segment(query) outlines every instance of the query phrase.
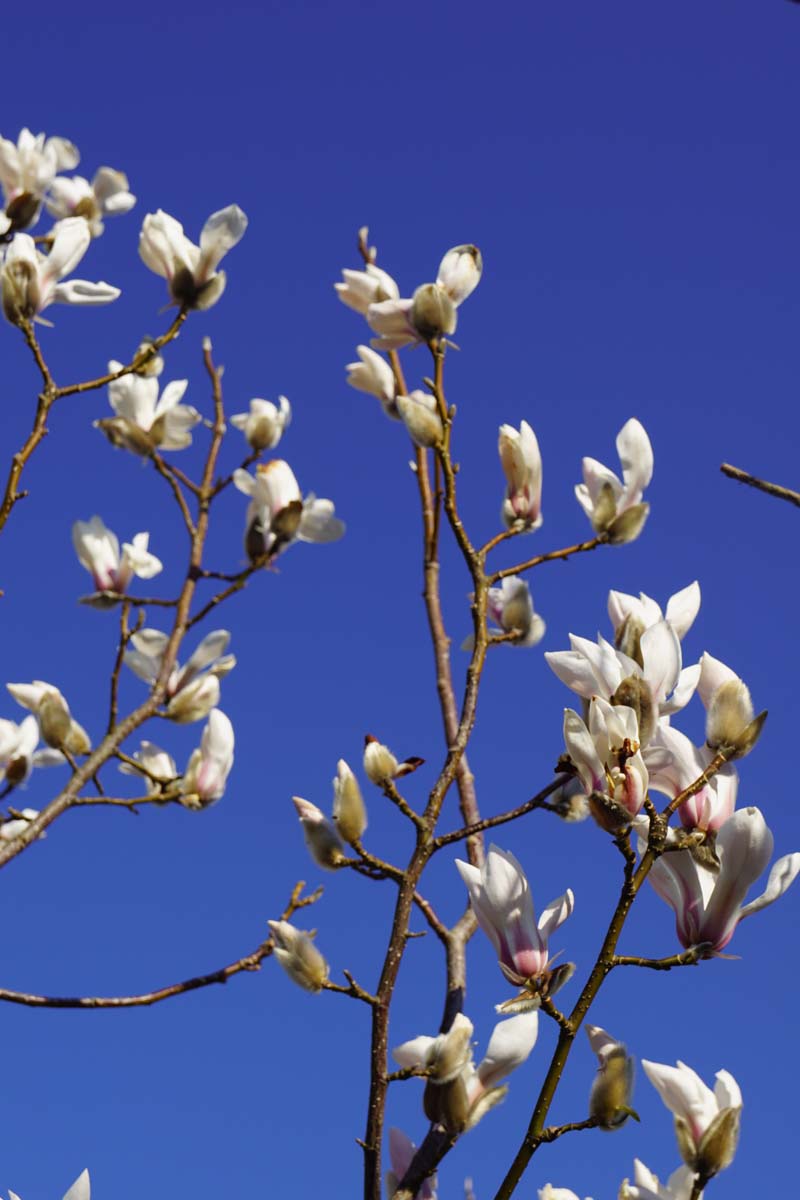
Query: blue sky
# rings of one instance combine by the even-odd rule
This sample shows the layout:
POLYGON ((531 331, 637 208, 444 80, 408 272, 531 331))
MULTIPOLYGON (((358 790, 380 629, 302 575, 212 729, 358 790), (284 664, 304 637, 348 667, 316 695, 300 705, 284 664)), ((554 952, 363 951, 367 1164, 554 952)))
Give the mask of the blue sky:
MULTIPOLYGON (((646 424, 656 453, 649 525, 636 544, 541 568, 530 581, 548 633, 536 650, 497 650, 487 672, 471 760, 484 813, 516 805, 546 783, 561 748, 562 707, 572 701, 542 660, 575 633, 605 632, 608 588, 666 597, 697 577, 705 600, 684 652, 692 662, 705 648, 740 672, 770 716, 759 750, 741 766, 740 804, 759 804, 776 834, 776 856, 800 847, 790 763, 796 740, 797 517, 792 509, 722 479, 721 460, 797 487, 797 94, 800 12, 784 0, 486 6, 435 2, 422 9, 367 5, 189 4, 70 12, 47 1, 32 18, 12 17, 13 51, 4 55, 3 137, 25 125, 73 139, 88 174, 103 163, 125 170, 140 201, 130 216, 111 222, 78 273, 121 285, 124 296, 105 311, 56 310, 41 339, 59 383, 90 376, 165 326, 163 287, 135 255, 141 216, 162 206, 195 237, 209 212, 236 201, 251 217, 246 238, 228 259, 229 289, 217 308, 193 318, 168 356, 165 379, 189 377, 188 401, 210 412, 199 342, 209 333, 225 372, 228 412, 242 411, 251 396, 289 395, 296 415, 281 447, 305 489, 333 498, 349 532, 336 547, 296 547, 224 612, 240 665, 223 684, 223 705, 237 728, 237 760, 225 799, 205 813, 76 811, 5 870, 1 986, 61 994, 135 992, 222 965, 256 946, 299 877, 327 887, 309 920, 333 966, 373 985, 390 910, 391 885, 322 875, 306 858, 289 795, 299 793, 327 808, 337 758, 357 763, 366 730, 429 762, 407 786, 420 805, 442 750, 420 591, 418 516, 406 442, 371 399, 346 388, 343 369, 367 331, 331 290, 342 266, 356 266, 355 231, 364 222, 405 293, 431 277, 448 246, 471 240, 485 253, 484 282, 460 312, 459 352, 447 360, 465 519, 479 541, 496 531, 503 486, 495 452, 498 424, 530 420, 544 453, 544 527, 526 544, 544 551, 582 538, 588 526, 571 493, 585 453, 614 465, 614 434, 631 414, 646 424)), ((269 962, 262 973, 143 1011, 97 1014, 0 1008, 5 1088, 0 1183, 28 1200, 50 1200, 88 1164, 98 1198, 358 1195, 367 1074, 367 1010, 338 996, 304 996, 269 962)), ((100 733, 115 642, 114 616, 75 604, 88 585, 70 546, 70 524, 97 512, 124 538, 149 528, 166 595, 182 575, 182 533, 162 487, 133 457, 111 451, 90 423, 111 410, 100 392, 63 403, 26 477, 31 492, 1 537, 4 679, 54 681, 90 730, 100 733)), ((740 1080, 746 1104, 739 1157, 707 1194, 743 1198, 793 1177, 796 1041, 793 985, 798 896, 743 924, 730 949, 741 958, 662 976, 617 973, 592 1012, 639 1057, 688 1061, 707 1079, 724 1066, 740 1080)), ((565 827, 538 813, 497 838, 523 861, 540 907, 571 884, 577 910, 556 944, 587 971, 618 887, 618 858, 595 826, 565 827)), ((565 1139, 533 1161, 519 1196, 549 1181, 600 1200, 613 1196, 637 1154, 664 1178, 678 1162, 669 1115, 641 1074, 635 1103, 643 1124, 565 1139)), ((471 1173, 479 1200, 490 1200, 525 1127, 555 1037, 547 1026, 505 1105, 465 1139, 441 1172, 440 1196, 452 1200, 471 1173)), ((392 1044, 435 1029, 442 1000, 438 946, 412 942, 392 1024, 392 1044)), ((38 382, 19 335, 3 328, 5 457, 18 445, 29 422, 38 382)), ((468 1009, 483 1047, 506 989, 485 939, 471 945, 468 1009)), ((660 955, 676 950, 671 913, 649 892, 635 908, 622 951, 660 955)), ((239 565, 245 499, 231 491, 221 506, 209 553, 222 570, 239 565)), ((551 1115, 558 1121, 583 1117, 595 1059, 579 1043, 551 1115)), ((379 796, 370 794, 370 846, 402 862, 409 836, 379 796)), ((448 548, 443 587, 448 625, 456 646, 468 629, 467 578, 448 548)), ((451 859, 443 853, 428 887, 444 917, 455 919, 464 899, 451 859)), ((391 1093, 390 1120, 422 1139, 421 1090, 413 1080, 391 1093)), ((184 763, 199 729, 156 730, 184 763)), ((24 802, 42 806, 60 777, 54 772, 33 779, 24 802)), ((695 700, 680 727, 701 740, 702 711, 695 700)), ((122 704, 141 700, 144 685, 126 677, 122 704)), ((428 371, 420 352, 408 357, 418 377, 428 371)), ((241 457, 234 431, 225 462, 241 457)), ((22 716, 9 698, 0 715, 22 716)))

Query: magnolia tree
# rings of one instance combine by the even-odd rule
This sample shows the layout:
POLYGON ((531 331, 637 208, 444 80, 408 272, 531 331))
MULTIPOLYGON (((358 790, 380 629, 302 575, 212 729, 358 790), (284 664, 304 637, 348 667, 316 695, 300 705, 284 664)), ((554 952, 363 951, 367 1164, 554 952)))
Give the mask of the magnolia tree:
MULTIPOLYGON (((499 428, 498 532, 480 545, 461 516, 456 414, 446 395, 446 367, 462 308, 482 278, 478 247, 460 244, 444 252, 434 280, 402 292, 361 229, 358 262, 344 270, 337 297, 353 311, 357 346, 347 382, 376 399, 397 431, 398 454, 411 452, 422 521, 425 605, 443 727, 441 758, 424 777, 419 758, 400 759, 386 744, 368 735, 361 764, 337 763, 330 816, 306 798, 293 798, 309 854, 318 867, 387 883, 395 895, 383 956, 366 980, 332 970, 325 957, 325 903, 315 906, 320 945, 298 914, 321 898, 298 883, 252 953, 218 970, 140 995, 66 998, 1 991, 0 999, 39 1007, 118 1008, 152 1004, 248 972, 272 957, 300 989, 340 993, 366 1007, 371 1025, 362 1140, 364 1200, 435 1198, 437 1167, 499 1103, 536 1045, 540 1021, 553 1022, 558 1039, 549 1061, 542 1061, 528 1127, 512 1161, 497 1167, 496 1200, 513 1196, 525 1172, 548 1143, 585 1129, 617 1130, 633 1117, 634 1060, 625 1047, 622 1020, 610 1031, 590 1022, 592 1006, 610 974, 639 967, 661 972, 724 956, 742 920, 778 900, 800 871, 800 853, 773 858, 773 837, 762 813, 738 795, 737 761, 755 749, 764 721, 736 670, 708 654, 687 665, 681 645, 701 606, 697 582, 676 592, 663 608, 647 595, 608 594, 608 637, 572 636, 570 647, 545 654, 568 699, 554 777, 534 796, 513 809, 482 817, 468 754, 484 672, 496 646, 536 647, 545 633, 527 582, 535 567, 598 550, 615 555, 646 532, 653 451, 644 425, 633 415, 617 433, 618 471, 588 456, 574 494, 586 523, 584 541, 532 553, 530 537, 542 526, 542 462, 535 432, 528 422, 499 428), (618 895, 593 964, 569 962, 572 888, 550 901, 534 892, 537 849, 521 839, 522 822, 539 809, 564 822, 593 821, 598 853, 619 877, 618 895), (415 914, 441 946, 445 967, 444 1016, 432 1012, 411 1041, 392 1037, 392 1005, 415 914), (465 683, 456 685, 440 595, 440 544, 452 538, 471 580, 465 683), (617 950, 632 905, 652 903, 653 892, 675 913, 676 947, 668 957, 633 957, 617 950), (550 1124, 550 1109, 582 1026, 598 1063, 583 1112, 568 1124, 550 1124), (487 1041, 488 1013, 465 1009, 469 942, 479 929, 497 953, 497 1019, 487 1041), (410 858, 369 838, 365 780, 376 799, 394 806, 414 837, 410 858), (453 926, 443 921, 426 895, 425 874, 433 860, 456 851, 450 889, 465 905, 453 926), (412 1129, 388 1128, 390 1084, 414 1078, 422 1093, 417 1122, 412 1129), (705 709, 705 742, 696 746, 679 725, 695 695, 705 709), (501 548, 517 561, 496 566, 501 548), (475 1058, 475 1021, 483 1054, 475 1058)), ((29 849, 69 810, 78 806, 205 808, 223 798, 234 761, 235 713, 226 712, 223 680, 236 665, 227 629, 206 630, 230 597, 278 562, 295 542, 336 542, 345 532, 331 501, 304 494, 288 461, 274 456, 291 420, 289 402, 253 399, 247 412, 227 414, 220 371, 207 338, 201 348, 210 401, 185 404, 186 380, 169 379, 169 345, 191 327, 192 315, 227 299, 223 259, 246 234, 247 217, 234 203, 209 216, 195 244, 176 218, 160 210, 141 219, 140 257, 165 282, 171 317, 164 332, 96 378, 64 384, 51 371, 44 310, 57 303, 90 306, 114 302, 118 287, 73 278, 86 253, 101 261, 105 219, 127 213, 136 203, 123 173, 103 166, 91 180, 73 174, 79 153, 67 140, 22 131, 16 142, 0 140, 0 181, 4 190, 2 300, 11 354, 15 331, 35 361, 42 383, 29 434, 11 461, 0 511, 0 528, 18 516, 25 469, 46 431, 51 407, 78 393, 96 392, 97 455, 120 453, 142 460, 136 487, 165 487, 186 541, 186 571, 178 595, 157 594, 161 562, 147 532, 111 531, 98 514, 73 523, 74 552, 92 580, 85 604, 116 613, 106 727, 86 729, 57 685, 43 680, 9 682, 0 739, 4 810, 0 830, 0 867, 29 849), (231 487, 241 492, 245 565, 223 571, 207 561, 207 541, 217 499, 231 487), (18 799, 33 772, 52 767, 50 796, 39 811, 18 799), (170 749, 170 723, 196 725, 198 745, 183 764, 170 749), (141 700, 128 712, 120 711, 120 678, 127 671, 142 682, 141 700), (225 442, 240 466, 221 469, 225 442)), ((720 1069, 711 1085, 687 1063, 642 1062, 644 1073, 675 1119, 674 1173, 662 1182, 638 1159, 618 1192, 626 1200, 697 1200, 734 1159, 743 1107, 734 1052, 719 1046, 720 1069)), ((565 1179, 539 1187, 539 1200, 576 1200, 565 1179)), ((64 1200, 90 1200, 89 1173, 84 1171, 64 1200)), ((652 974, 637 977, 645 998, 652 974)))

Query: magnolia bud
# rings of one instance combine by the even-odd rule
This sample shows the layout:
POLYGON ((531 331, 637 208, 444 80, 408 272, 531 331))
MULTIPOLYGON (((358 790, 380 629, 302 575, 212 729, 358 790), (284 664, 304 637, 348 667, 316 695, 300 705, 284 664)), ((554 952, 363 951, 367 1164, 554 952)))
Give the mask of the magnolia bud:
POLYGON ((220 684, 216 674, 207 673, 192 680, 169 700, 165 714, 176 723, 191 723, 205 718, 218 705, 220 697, 220 684))
POLYGON ((460 1013, 457 1014, 449 1031, 435 1039, 428 1052, 426 1062, 431 1082, 439 1085, 448 1084, 461 1074, 471 1059, 471 1041, 474 1027, 467 1017, 460 1013))
POLYGON ((114 447, 125 449, 144 457, 150 456, 154 448, 154 444, 148 433, 132 422, 122 417, 100 419, 93 422, 94 427, 100 429, 114 447))
POLYGON ((446 291, 455 306, 459 306, 472 292, 477 286, 481 278, 483 267, 482 257, 477 245, 465 244, 454 247, 446 253, 440 265, 436 283, 446 291))
POLYGON ((363 764, 366 775, 376 786, 382 786, 394 778, 398 772, 399 766, 398 761, 389 748, 370 735, 365 738, 365 746, 363 764))
POLYGON ((2 302, 4 315, 11 324, 18 324, 22 321, 31 319, 37 312, 39 300, 39 285, 38 274, 34 265, 25 259, 17 258, 5 264, 2 270, 2 302))
POLYGON ((334 791, 333 816, 338 831, 344 841, 351 844, 360 840, 367 827, 367 814, 360 787, 354 774, 345 760, 339 760, 337 767, 337 775, 333 782, 334 791))
POLYGON ((603 482, 594 506, 592 521, 593 526, 596 532, 605 532, 616 516, 616 498, 614 490, 609 482, 603 482))
POLYGON ((708 747, 725 755, 728 760, 743 757, 752 750, 758 739, 767 716, 766 710, 754 718, 752 701, 748 687, 740 679, 732 679, 722 684, 713 694, 708 709, 706 727, 706 736, 708 747))
POLYGON ((618 545, 624 544, 634 541, 641 533, 649 513, 649 506, 646 502, 631 506, 623 512, 612 521, 607 528, 608 537, 611 544, 618 545))
POLYGON ((616 632, 615 641, 615 646, 630 658, 643 668, 643 658, 641 648, 641 638, 645 630, 643 620, 632 613, 628 613, 616 632))
POLYGON ((636 713, 638 724, 640 745, 645 746, 650 740, 655 732, 657 717, 657 712, 649 685, 643 677, 634 675, 623 679, 610 699, 611 705, 620 705, 629 707, 636 713))
POLYGON ((70 724, 70 728, 62 748, 74 755, 83 755, 88 754, 91 749, 91 743, 88 735, 84 728, 73 719, 70 724))
POLYGON ((68 707, 63 699, 58 693, 46 692, 36 709, 39 720, 43 740, 52 748, 61 749, 65 746, 70 734, 72 722, 68 707))
POLYGON ((145 377, 157 377, 162 373, 164 366, 164 359, 160 354, 151 352, 155 339, 147 335, 140 344, 134 356, 135 374, 145 377), (137 361, 144 355, 148 355, 139 365, 137 361))
POLYGON ((423 284, 415 290, 410 315, 410 319, 413 326, 422 338, 427 341, 454 333, 457 325, 457 316, 454 304, 447 292, 437 284, 423 284))
POLYGON ((293 981, 306 990, 315 993, 321 991, 328 978, 329 968, 324 958, 314 945, 310 934, 296 928, 286 921, 268 921, 274 941, 274 954, 279 963, 293 981))
POLYGON ((311 856, 318 865, 325 869, 336 869, 345 857, 340 839, 335 829, 316 805, 300 797, 291 797, 300 819, 306 844, 311 856))
POLYGON ((730 1165, 734 1158, 739 1138, 741 1107, 728 1107, 721 1110, 711 1123, 703 1136, 692 1164, 694 1171, 704 1180, 708 1180, 730 1165))
POLYGON ((634 1059, 628 1055, 624 1044, 615 1041, 604 1029, 589 1025, 586 1029, 592 1049, 598 1056, 600 1065, 590 1093, 589 1112, 600 1128, 609 1132, 622 1126, 630 1115, 639 1118, 630 1107, 633 1087, 634 1059))
POLYGON ((459 1075, 449 1083, 442 1085, 429 1081, 426 1086, 423 1097, 423 1106, 425 1114, 433 1123, 442 1125, 449 1133, 460 1133, 466 1126, 470 1111, 470 1104, 466 1084, 463 1075, 459 1075))
POLYGON ((6 209, 6 215, 10 221, 12 231, 16 232, 24 229, 33 224, 39 212, 41 201, 39 197, 33 193, 25 191, 15 197, 8 205, 6 209))
POLYGON ((443 438, 444 430, 437 408, 436 400, 434 396, 421 390, 415 390, 407 396, 402 395, 396 396, 396 406, 414 443, 421 448, 431 448, 439 444, 443 438))

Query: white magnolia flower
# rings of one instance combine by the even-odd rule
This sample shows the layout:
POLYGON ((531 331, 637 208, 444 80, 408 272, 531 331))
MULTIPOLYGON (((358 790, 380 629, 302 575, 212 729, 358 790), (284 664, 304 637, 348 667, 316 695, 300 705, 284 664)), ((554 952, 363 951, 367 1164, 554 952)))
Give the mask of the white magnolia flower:
POLYGON ((620 543, 634 540, 640 533, 649 512, 649 505, 642 503, 642 496, 652 477, 653 469, 653 452, 648 436, 638 419, 630 418, 617 436, 616 445, 622 466, 623 478, 622 483, 615 473, 598 461, 587 456, 583 460, 584 482, 575 486, 575 495, 597 533, 607 533, 611 542, 620 543))
POLYGON ((329 500, 316 498, 312 493, 303 499, 296 479, 288 464, 280 459, 257 465, 255 476, 251 476, 246 470, 238 469, 234 472, 234 485, 250 499, 246 519, 245 548, 252 562, 265 555, 277 556, 294 540, 315 543, 335 542, 344 535, 345 524, 336 517, 333 503, 329 500))
POLYGON ((633 644, 636 634, 640 639, 642 632, 665 619, 671 626, 681 641, 693 624, 698 613, 701 601, 699 582, 695 581, 669 598, 664 615, 658 603, 642 592, 638 597, 613 590, 609 592, 608 611, 614 630, 615 644, 632 657, 637 657, 626 647, 626 642, 633 644))
MULTIPOLYGON (((166 712, 168 717, 179 723, 190 723, 204 718, 217 706, 220 696, 219 680, 232 670, 236 663, 235 655, 225 654, 231 635, 227 630, 216 630, 206 635, 183 668, 177 662, 168 677, 166 693, 167 701, 166 712)), ((130 639, 134 649, 126 651, 124 661, 137 676, 152 686, 156 683, 161 670, 164 653, 169 640, 168 635, 151 628, 144 628, 130 639)))
MULTIPOLYGON (((695 1173, 685 1165, 673 1172, 666 1184, 661 1184, 657 1176, 651 1172, 640 1160, 634 1159, 634 1183, 630 1184, 628 1180, 624 1180, 620 1188, 618 1200, 691 1200, 695 1177, 695 1173)), ((701 1194, 698 1200, 703 1200, 701 1194)))
POLYGON ((51 245, 48 255, 39 253, 32 238, 26 234, 17 234, 6 250, 1 275, 3 312, 11 323, 33 319, 52 303, 76 305, 96 305, 109 303, 120 295, 120 290, 103 282, 94 283, 82 280, 59 281, 75 269, 87 250, 91 237, 86 221, 78 217, 58 222, 53 228, 51 245))
POLYGON ((398 420, 400 415, 396 404, 397 386, 393 370, 384 357, 364 344, 356 347, 360 361, 348 364, 346 368, 348 374, 347 383, 356 389, 375 396, 379 398, 387 416, 398 420))
MULTIPOLYGON (((499 587, 490 588, 488 594, 488 615, 506 634, 517 630, 518 636, 513 639, 513 645, 528 647, 536 645, 543 638, 546 628, 544 620, 534 611, 532 596, 527 582, 517 576, 509 576, 503 579, 499 587)), ((467 639, 467 648, 471 647, 471 639, 467 639)))
MULTIPOLYGON (((650 772, 650 786, 673 799, 702 777, 715 753, 707 747, 696 748, 687 736, 668 724, 661 722, 647 749, 646 758, 650 772)), ((733 765, 726 765, 701 788, 679 806, 678 815, 685 829, 716 833, 735 811, 738 786, 738 776, 733 765)))
POLYGON ((34 223, 39 215, 44 194, 59 170, 72 169, 79 163, 79 153, 72 143, 61 137, 46 138, 45 134, 34 135, 26 128, 22 128, 16 143, 0 137, 0 183, 3 189, 8 219, 0 233, 5 232, 8 228, 23 229, 34 223))
POLYGON ((99 236, 104 232, 103 216, 121 215, 128 212, 135 205, 136 197, 130 193, 126 174, 108 167, 101 167, 95 174, 91 182, 80 176, 68 177, 59 176, 52 181, 45 202, 48 212, 57 219, 80 217, 86 220, 93 238, 99 236))
POLYGON ((480 281, 483 268, 482 256, 477 246, 470 244, 455 246, 447 252, 440 263, 436 283, 446 291, 456 308, 474 291, 480 281))
MULTIPOLYGON (((62 753, 56 749, 48 748, 37 750, 40 738, 39 724, 35 716, 31 715, 18 724, 8 719, 0 719, 0 780, 5 786, 16 787, 26 783, 33 769, 39 767, 59 765, 65 761, 62 753)), ((14 822, 7 822, 0 831, 0 836, 8 837, 8 826, 14 822)))
MULTIPOLYGON (((91 747, 90 739, 85 729, 71 717, 68 704, 62 693, 54 685, 35 679, 31 684, 7 684, 7 689, 15 700, 23 707, 33 712, 37 716, 43 740, 52 748, 58 750, 64 749, 73 754, 87 754, 91 747)), ((54 764, 58 760, 52 759, 48 765, 54 764)))
POLYGON ((398 395, 396 399, 397 409, 413 442, 421 448, 432 448, 440 443, 444 435, 444 428, 439 414, 437 402, 433 395, 419 388, 406 395, 398 395))
POLYGON ((334 284, 337 294, 344 304, 355 311, 365 315, 371 304, 387 300, 399 299, 399 290, 395 281, 384 271, 369 262, 363 271, 347 269, 343 270, 343 282, 334 284))
POLYGON ((140 765, 140 769, 131 763, 121 763, 119 769, 121 773, 145 779, 148 794, 153 795, 162 792, 162 786, 174 781, 178 774, 175 761, 169 753, 150 741, 142 740, 140 749, 131 756, 140 765))
POLYGON ((370 304, 366 314, 369 326, 378 336, 370 342, 375 350, 397 350, 407 346, 417 344, 422 340, 419 332, 412 322, 413 299, 398 299, 385 300, 370 304))
MULTIPOLYGON (((114 445, 145 456, 154 450, 165 451, 184 449, 192 443, 191 430, 202 418, 195 408, 180 403, 188 385, 188 380, 175 380, 165 386, 160 396, 158 378, 131 372, 109 383, 109 401, 116 415, 112 418, 96 421, 95 425, 102 430, 114 445)), ((109 373, 115 373, 124 365, 113 359, 109 364, 109 373)))
POLYGON ((134 576, 148 580, 162 571, 163 565, 160 560, 148 552, 149 532, 135 534, 132 543, 124 543, 120 554, 119 542, 115 534, 107 528, 101 518, 95 515, 89 522, 77 521, 73 524, 72 531, 73 544, 80 563, 91 573, 97 592, 125 593, 134 576))
POLYGON ((291 406, 285 396, 279 396, 279 407, 270 401, 258 398, 251 399, 249 412, 236 414, 231 417, 231 423, 235 428, 242 430, 252 450, 258 452, 276 447, 291 419, 291 406))
POLYGON ((498 447, 501 463, 507 482, 507 494, 504 502, 502 515, 507 526, 512 527, 519 523, 532 532, 540 527, 543 519, 541 514, 542 462, 537 439, 533 430, 526 421, 522 421, 519 432, 508 424, 500 425, 498 447))
POLYGON ((743 1100, 739 1086, 731 1074, 724 1070, 717 1072, 713 1092, 692 1068, 679 1061, 676 1067, 642 1060, 643 1069, 667 1108, 674 1114, 676 1131, 680 1151, 686 1165, 707 1180, 730 1165, 735 1155, 743 1100))
POLYGON ((224 794, 227 778, 233 765, 235 739, 232 725, 226 714, 214 707, 210 712, 201 740, 201 746, 193 751, 184 774, 182 789, 184 799, 192 806, 196 802, 199 807, 206 807, 220 799, 224 794))
MULTIPOLYGON (((588 797, 596 795, 608 798, 612 806, 609 828, 618 828, 619 822, 614 823, 615 816, 627 821, 638 814, 646 798, 648 786, 648 772, 639 749, 639 733, 637 715, 634 710, 624 705, 612 705, 600 697, 593 697, 589 705, 588 726, 573 709, 565 709, 563 732, 566 750, 588 797)), ((596 813, 602 825, 602 810, 596 813)))
MULTIPOLYGON (((65 1200, 91 1200, 90 1191, 90 1178, 88 1170, 84 1170, 62 1199, 65 1200)), ((16 1195, 13 1191, 9 1191, 10 1200, 20 1200, 20 1197, 16 1195)))
POLYGON ((700 675, 697 691, 707 711, 706 728, 706 743, 712 750, 724 753, 728 760, 744 756, 752 749, 758 738, 767 715, 765 711, 755 716, 749 689, 733 670, 706 652, 700 660, 700 675))
POLYGON ((145 216, 139 240, 140 257, 150 269, 167 280, 172 299, 183 308, 207 309, 219 300, 225 288, 226 274, 216 269, 225 254, 239 242, 247 227, 247 217, 236 204, 211 214, 201 231, 199 247, 185 236, 182 225, 174 218, 161 210, 145 216))
POLYGON ((337 868, 345 857, 343 845, 336 828, 316 805, 295 795, 292 800, 298 815, 303 831, 305 843, 313 860, 322 868, 331 870, 337 868))

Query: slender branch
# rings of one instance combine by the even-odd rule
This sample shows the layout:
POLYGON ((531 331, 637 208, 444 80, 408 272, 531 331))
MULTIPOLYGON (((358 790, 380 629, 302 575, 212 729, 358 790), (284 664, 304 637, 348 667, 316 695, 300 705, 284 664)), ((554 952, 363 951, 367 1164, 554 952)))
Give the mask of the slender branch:
POLYGON ((394 804, 402 814, 419 828, 425 827, 423 819, 408 803, 400 793, 393 780, 386 780, 382 787, 383 794, 394 804))
POLYGON ((608 542, 608 535, 600 534, 593 538, 562 549, 541 554, 514 566, 501 569, 489 575, 488 582, 492 585, 507 577, 520 574, 525 571, 532 569, 546 562, 558 560, 566 560, 575 554, 590 551, 608 542))
POLYGON ((137 353, 131 361, 117 370, 88 381, 56 388, 55 393, 56 399, 75 394, 79 394, 98 389, 128 374, 139 371, 151 361, 165 345, 175 339, 188 315, 188 309, 180 309, 169 328, 137 353))
MULTIPOLYGON (((116 1009, 148 1006, 214 984, 223 984, 235 975, 245 971, 255 971, 259 969, 262 961, 272 955, 274 948, 274 939, 271 935, 252 952, 223 967, 209 973, 197 976, 144 993, 115 997, 97 996, 65 997, 39 995, 0 988, 0 1000, 29 1007, 73 1009, 116 1009)), ((280 919, 289 920, 294 913, 319 899, 322 889, 318 889, 303 898, 302 893, 305 883, 301 881, 296 885, 280 919)))
POLYGON ((351 974, 347 971, 342 971, 348 981, 347 986, 334 983, 328 980, 322 986, 323 990, 342 994, 361 1001, 371 1006, 375 1006, 378 1002, 375 996, 366 991, 356 982, 351 974))
MULTIPOLYGON (((215 483, 212 494, 212 498, 215 498, 218 494, 229 486, 233 481, 235 472, 232 472, 215 483)), ((238 469, 245 470, 259 460, 265 451, 259 450, 253 451, 244 458, 238 469)))
POLYGON ((110 797, 105 795, 79 796, 73 800, 71 807, 93 806, 102 805, 128 808, 135 813, 139 805, 148 804, 162 805, 177 800, 180 794, 176 792, 165 792, 161 793, 152 793, 142 796, 132 798, 120 797, 110 797))
POLYGON ((185 527, 190 538, 194 539, 196 528, 180 485, 177 479, 170 472, 166 463, 158 452, 154 450, 150 457, 158 473, 166 480, 172 491, 181 512, 185 527))
POLYGON ((455 831, 437 836, 434 840, 434 851, 438 850, 445 846, 475 835, 489 829, 515 820, 534 810, 543 808, 553 812, 553 806, 547 805, 545 800, 563 784, 567 776, 558 776, 555 780, 529 800, 516 808, 497 815, 493 817, 485 818, 455 831))
POLYGON ((42 377, 43 391, 39 394, 32 427, 20 450, 16 452, 12 458, 3 498, 0 504, 0 531, 4 527, 16 504, 27 496, 27 491, 19 490, 19 485, 23 470, 35 450, 47 433, 47 421, 50 410, 56 398, 56 389, 54 381, 42 354, 33 325, 29 320, 20 320, 19 326, 42 377))
MULTIPOLYGON (((236 575, 229 577, 232 581, 229 586, 213 596, 190 620, 187 627, 188 630, 201 621, 220 604, 231 596, 244 589, 252 576, 269 565, 270 556, 266 554, 259 557, 251 564, 236 575)), ((216 576, 223 579, 223 576, 216 576)))
POLYGON ((703 956, 702 947, 693 947, 684 952, 660 959, 656 959, 634 956, 614 955, 610 961, 610 967, 629 966, 642 967, 662 971, 666 971, 676 967, 691 965, 697 965, 703 956))
POLYGON ((542 1143, 549 1143, 554 1141, 568 1133, 596 1128, 597 1124, 596 1119, 591 1117, 582 1121, 564 1124, 559 1126, 552 1126, 544 1128, 540 1136, 542 1143))
POLYGON ((800 507, 800 492, 764 480, 730 464, 723 463, 720 468, 723 474, 735 480, 753 487, 775 497, 785 500, 800 507))

